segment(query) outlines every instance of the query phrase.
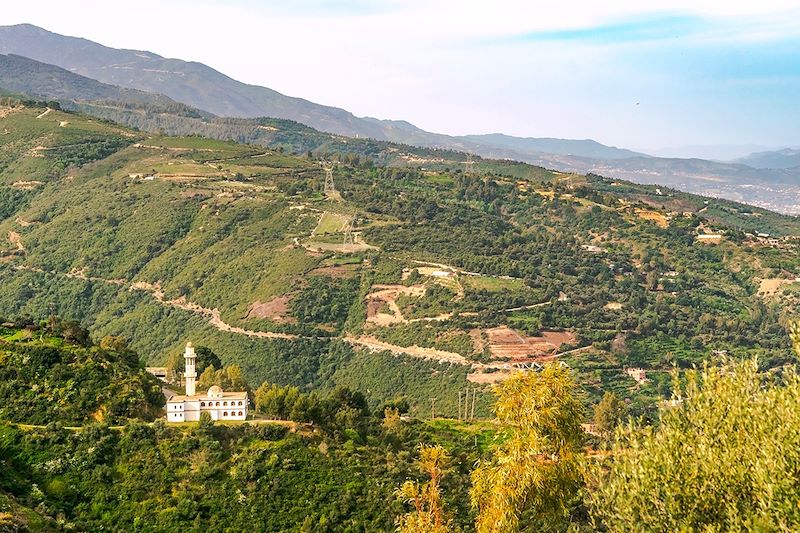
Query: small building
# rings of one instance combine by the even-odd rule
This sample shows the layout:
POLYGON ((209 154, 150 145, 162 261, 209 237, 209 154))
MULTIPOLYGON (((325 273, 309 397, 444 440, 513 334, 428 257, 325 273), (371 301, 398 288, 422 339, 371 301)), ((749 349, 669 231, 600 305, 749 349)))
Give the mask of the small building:
POLYGON ((166 383, 170 383, 170 375, 171 373, 169 367, 146 367, 145 370, 152 375, 157 378, 166 383))
POLYGON ((198 421, 202 412, 207 412, 213 420, 247 420, 249 401, 247 392, 226 392, 216 385, 209 388, 205 394, 196 394, 196 355, 191 342, 186 344, 185 357, 185 371, 184 375, 186 394, 173 396, 167 400, 167 422, 179 422, 198 421))
POLYGON ((625 371, 627 374, 639 384, 643 384, 648 382, 645 369, 640 368, 626 368, 625 371))
POLYGON ((723 235, 719 234, 700 234, 695 237, 698 242, 709 244, 719 244, 723 240, 723 235))

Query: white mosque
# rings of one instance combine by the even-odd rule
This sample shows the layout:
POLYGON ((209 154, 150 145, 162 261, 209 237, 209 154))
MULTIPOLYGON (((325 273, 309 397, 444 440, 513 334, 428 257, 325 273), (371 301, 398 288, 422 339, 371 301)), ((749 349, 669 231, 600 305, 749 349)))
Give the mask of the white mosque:
POLYGON ((201 412, 207 412, 213 420, 243 420, 247 418, 249 401, 247 392, 226 392, 216 385, 209 388, 205 394, 196 394, 196 356, 192 343, 188 341, 185 351, 185 370, 184 374, 186 395, 177 395, 170 397, 167 401, 167 421, 172 422, 199 421, 201 412))

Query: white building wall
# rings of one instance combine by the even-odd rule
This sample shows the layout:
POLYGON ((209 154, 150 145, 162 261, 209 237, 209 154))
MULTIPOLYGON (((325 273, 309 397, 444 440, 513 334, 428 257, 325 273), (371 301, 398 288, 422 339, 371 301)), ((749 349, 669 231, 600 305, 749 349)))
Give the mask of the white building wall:
POLYGON ((246 420, 248 413, 248 399, 237 400, 228 400, 218 399, 208 400, 199 398, 197 399, 186 400, 167 403, 167 420, 170 422, 183 422, 198 421, 200 417, 200 412, 208 412, 212 420, 246 420))

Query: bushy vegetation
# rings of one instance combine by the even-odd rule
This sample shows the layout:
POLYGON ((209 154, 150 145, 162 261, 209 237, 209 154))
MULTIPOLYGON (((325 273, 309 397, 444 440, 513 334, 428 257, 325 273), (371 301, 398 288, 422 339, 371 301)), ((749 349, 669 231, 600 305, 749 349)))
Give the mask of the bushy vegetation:
POLYGON ((22 504, 52 519, 58 517, 62 527, 78 530, 136 530, 181 531, 187 529, 332 532, 391 531, 402 506, 394 497, 394 489, 408 479, 420 479, 413 450, 418 442, 439 440, 450 449, 455 467, 444 484, 446 506, 457 511, 456 524, 468 526, 472 518, 466 496, 453 490, 466 482, 469 468, 479 454, 470 434, 460 435, 421 424, 361 418, 365 433, 350 430, 331 435, 303 429, 297 434, 279 425, 225 425, 206 422, 179 427, 133 422, 118 430, 101 425, 88 425, 78 431, 68 431, 55 424, 43 429, 24 430, 0 421, 0 494, 8 493, 22 504))
POLYGON ((634 424, 620 428, 611 446, 609 459, 603 464, 592 483, 589 495, 596 521, 610 531, 628 531, 643 527, 652 531, 792 531, 800 527, 798 476, 800 421, 800 381, 792 369, 781 375, 760 373, 756 360, 686 373, 686 387, 660 410, 659 424, 652 428, 634 424))
POLYGON ((152 419, 159 415, 164 402, 159 383, 141 368, 137 354, 129 349, 124 342, 113 338, 105 338, 98 347, 90 344, 87 333, 76 324, 59 324, 53 329, 26 329, 18 330, 0 329, 0 419, 42 425, 57 421, 67 425, 98 421, 114 422, 131 418, 152 419))
MULTIPOLYGON (((147 362, 161 364, 180 353, 187 339, 212 348, 224 366, 237 365, 254 390, 263 383, 297 387, 304 393, 331 390, 342 383, 367 394, 372 405, 407 395, 413 413, 425 412, 432 396, 451 414, 468 369, 359 352, 335 337, 369 335, 400 346, 414 345, 455 352, 477 361, 489 361, 485 329, 506 324, 532 337, 548 330, 568 330, 578 335, 577 346, 593 349, 563 356, 593 404, 609 390, 628 403, 633 414, 653 417, 653 403, 671 391, 667 372, 674 365, 685 370, 724 350, 735 356, 760 356, 766 367, 777 367, 793 359, 785 334, 788 312, 757 292, 760 278, 798 274, 797 251, 741 244, 742 232, 760 221, 785 233, 800 233, 797 220, 726 203, 724 217, 699 198, 670 191, 655 204, 655 188, 587 176, 559 175, 522 163, 480 160, 474 175, 462 171, 465 154, 394 146, 365 139, 343 141, 282 120, 237 121, 184 116, 180 119, 228 131, 214 136, 250 142, 249 127, 272 137, 267 148, 194 136, 147 135, 56 108, 39 120, 43 106, 17 104, 1 121, 9 133, 0 142, 0 311, 7 315, 45 319, 53 303, 59 315, 78 321, 96 336, 123 335, 147 362), (366 321, 368 295, 379 284, 428 284, 426 296, 397 298, 405 319, 439 318, 381 327, 366 321), (308 242, 323 213, 341 213, 354 218, 357 238, 375 247, 345 251, 337 233, 322 239, 330 248, 317 253, 308 242), (335 177, 342 201, 325 199, 318 159, 337 160, 335 177), (421 261, 454 271, 454 275, 437 281, 416 272, 403 279, 403 269, 421 268, 421 261), (720 246, 699 245, 694 238, 701 224, 729 235, 720 246), (624 372, 629 367, 645 368, 649 380, 639 385, 624 372), (282 333, 284 338, 258 338, 257 332, 282 333), (410 163, 409 153, 427 160, 424 166, 410 163), (645 210, 664 225, 640 217, 645 210)), ((332 232, 340 221, 328 215, 323 230, 332 232)), ((134 106, 123 111, 137 116, 147 113, 134 106)))

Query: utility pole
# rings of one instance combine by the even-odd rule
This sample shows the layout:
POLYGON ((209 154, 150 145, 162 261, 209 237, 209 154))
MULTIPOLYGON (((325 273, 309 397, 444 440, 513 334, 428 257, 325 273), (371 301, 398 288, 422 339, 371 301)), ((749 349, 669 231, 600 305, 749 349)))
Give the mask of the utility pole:
POLYGON ((471 420, 474 420, 475 413, 475 409, 476 395, 477 390, 474 386, 473 389, 472 405, 471 414, 471 420))
POLYGON ((431 398, 431 420, 434 420, 435 418, 435 398, 431 398))
POLYGON ((458 419, 459 423, 461 421, 462 409, 462 392, 460 389, 458 392, 458 419))
POLYGON ((471 154, 468 154, 468 159, 464 163, 466 167, 466 172, 468 176, 473 176, 474 174, 474 162, 471 154))
POLYGON ((56 313, 56 306, 55 302, 49 302, 49 309, 50 313, 48 318, 48 322, 49 322, 48 326, 51 331, 55 329, 57 320, 56 313))

